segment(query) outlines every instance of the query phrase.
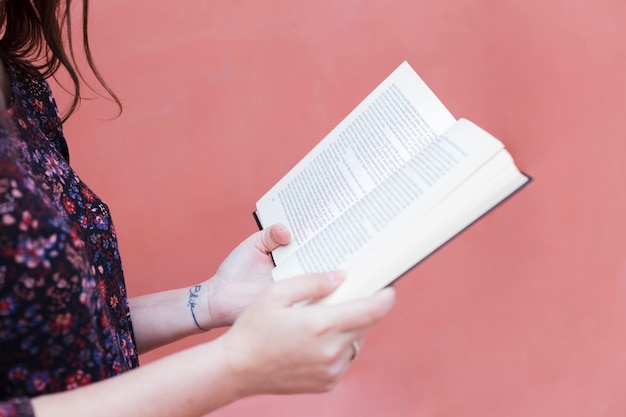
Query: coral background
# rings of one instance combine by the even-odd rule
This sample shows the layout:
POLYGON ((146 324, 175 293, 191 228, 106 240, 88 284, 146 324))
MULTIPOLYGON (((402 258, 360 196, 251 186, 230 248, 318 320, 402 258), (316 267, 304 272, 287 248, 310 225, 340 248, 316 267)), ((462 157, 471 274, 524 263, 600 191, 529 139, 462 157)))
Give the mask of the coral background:
MULTIPOLYGON (((242 0, 110 0, 92 3, 91 42, 98 67, 126 106, 118 119, 114 104, 93 94, 65 126, 75 169, 109 205, 114 215, 131 295, 192 284, 207 277, 234 246, 257 228, 251 215, 255 201, 402 61, 407 59, 456 117, 468 117, 501 139, 534 183, 475 225, 397 283, 398 305, 374 330, 348 374, 334 391, 322 395, 260 396, 227 406, 213 415, 220 417, 259 416, 461 417, 626 416, 626 197, 626 136, 623 122, 626 103, 626 3, 622 0, 553 1, 537 0, 373 0, 259 1, 242 0)), ((145 355, 142 363, 221 334, 218 330, 145 355)), ((67 101, 61 88, 54 89, 62 106, 67 101)))

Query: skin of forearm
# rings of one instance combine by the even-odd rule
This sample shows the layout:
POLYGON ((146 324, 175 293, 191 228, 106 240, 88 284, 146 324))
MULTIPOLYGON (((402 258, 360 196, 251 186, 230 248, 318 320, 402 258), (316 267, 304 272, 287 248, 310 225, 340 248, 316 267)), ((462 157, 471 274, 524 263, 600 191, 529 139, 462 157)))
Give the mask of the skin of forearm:
POLYGON ((142 354, 159 347, 191 335, 199 333, 216 327, 212 322, 208 306, 208 286, 203 283, 197 285, 131 298, 129 301, 132 321, 138 352, 142 354))
POLYGON ((182 417, 200 416, 224 406, 240 398, 244 390, 238 386, 228 367, 228 363, 219 339, 177 353, 115 377, 71 391, 39 397, 31 400, 37 417, 56 417, 75 416, 108 417, 112 415, 120 417, 130 416, 135 417, 166 415, 182 417))

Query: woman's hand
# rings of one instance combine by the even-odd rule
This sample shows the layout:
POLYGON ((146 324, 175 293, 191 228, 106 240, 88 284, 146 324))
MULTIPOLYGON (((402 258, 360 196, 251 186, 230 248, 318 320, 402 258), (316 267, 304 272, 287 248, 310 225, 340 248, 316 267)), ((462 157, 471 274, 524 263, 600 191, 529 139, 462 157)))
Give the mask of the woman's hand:
POLYGON ((214 276, 205 283, 207 287, 208 305, 211 327, 227 326, 231 325, 243 310, 272 282, 271 272, 274 267, 270 252, 279 246, 288 244, 292 235, 284 225, 277 224, 253 234, 236 247, 221 264, 214 276))
POLYGON ((322 392, 332 389, 345 373, 354 354, 352 343, 356 340, 360 345, 375 323, 390 310, 395 300, 395 291, 391 288, 385 289, 371 297, 338 305, 297 304, 302 301, 319 299, 329 294, 341 283, 343 277, 340 273, 306 275, 273 283, 241 315, 232 328, 217 341, 222 344, 235 382, 241 396, 268 393, 277 394, 307 392, 322 392))
POLYGON ((37 416, 81 416, 102 417, 114 415, 150 416, 159 415, 196 416, 203 415, 246 396, 264 393, 298 393, 327 391, 334 387, 348 368, 353 354, 352 341, 361 343, 376 321, 385 315, 394 302, 394 289, 388 288, 369 298, 338 305, 297 304, 301 301, 320 298, 332 292, 341 282, 341 274, 313 274, 273 283, 243 312, 229 331, 216 339, 178 352, 113 378, 61 393, 38 396, 31 401, 37 416))

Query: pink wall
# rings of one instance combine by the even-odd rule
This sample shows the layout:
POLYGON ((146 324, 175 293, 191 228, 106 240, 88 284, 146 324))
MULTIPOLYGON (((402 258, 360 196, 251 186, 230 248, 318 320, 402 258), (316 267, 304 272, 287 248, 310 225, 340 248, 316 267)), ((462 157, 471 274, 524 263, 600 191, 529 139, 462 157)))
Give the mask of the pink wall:
MULTIPOLYGON (((122 117, 110 121, 116 108, 103 99, 86 102, 66 127, 75 168, 113 208, 131 295, 195 282, 208 276, 231 248, 256 228, 251 215, 256 199, 339 121, 402 60, 408 60, 457 117, 469 117, 503 139, 522 169, 536 178, 531 186, 413 271, 397 285, 399 300, 393 312, 375 329, 358 360, 335 391, 320 396, 256 397, 222 409, 215 416, 395 416, 513 417, 520 416, 626 416, 626 192, 626 137, 622 122, 626 108, 626 6, 624 0, 566 1, 525 0, 425 1, 378 0, 254 1, 180 1, 109 0, 93 3, 93 46, 100 69, 126 105, 122 117)), ((203 339, 197 338, 143 357, 144 362, 203 339)))

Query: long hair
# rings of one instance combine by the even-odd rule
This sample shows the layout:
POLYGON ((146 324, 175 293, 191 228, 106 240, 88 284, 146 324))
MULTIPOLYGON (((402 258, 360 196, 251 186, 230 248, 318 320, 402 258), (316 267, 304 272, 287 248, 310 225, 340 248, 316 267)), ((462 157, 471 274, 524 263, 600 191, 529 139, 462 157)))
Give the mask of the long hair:
MULTIPOLYGON (((84 79, 76 62, 72 32, 71 7, 72 0, 0 0, 0 23, 2 31, 0 42, 0 56, 12 59, 27 72, 37 71, 47 78, 52 77, 60 67, 64 68, 69 76, 73 86, 72 101, 62 117, 63 123, 78 108, 81 98, 81 83, 84 79)), ((88 22, 89 0, 82 0, 82 45, 89 68, 105 91, 114 100, 120 112, 122 107, 118 98, 97 70, 90 49, 88 35, 88 22)))

